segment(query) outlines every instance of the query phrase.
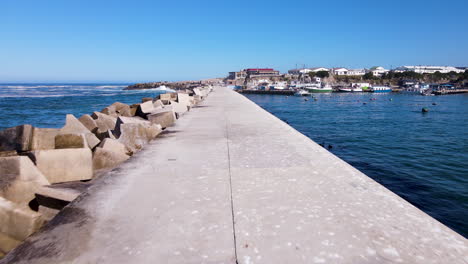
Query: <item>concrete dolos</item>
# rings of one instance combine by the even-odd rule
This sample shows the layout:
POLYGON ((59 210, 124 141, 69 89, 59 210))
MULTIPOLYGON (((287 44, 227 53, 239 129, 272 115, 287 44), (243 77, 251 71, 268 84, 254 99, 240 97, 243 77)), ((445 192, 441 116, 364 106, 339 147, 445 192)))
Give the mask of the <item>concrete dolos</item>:
POLYGON ((61 222, 53 223, 7 255, 2 262, 30 263, 259 263, 467 263, 468 245, 466 239, 419 210, 244 97, 226 88, 218 88, 201 103, 203 107, 197 107, 163 132, 159 138, 146 146, 144 151, 105 176, 59 214, 61 222), (54 251, 38 252, 37 248, 52 248, 54 251))

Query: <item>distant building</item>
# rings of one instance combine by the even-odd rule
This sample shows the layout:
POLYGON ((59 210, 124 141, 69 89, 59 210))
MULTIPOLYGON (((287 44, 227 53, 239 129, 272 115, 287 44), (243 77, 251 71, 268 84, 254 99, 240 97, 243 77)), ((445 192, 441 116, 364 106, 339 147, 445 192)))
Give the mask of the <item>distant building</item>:
POLYGON ((314 68, 307 68, 293 69, 288 71, 288 73, 294 75, 307 74, 311 72, 327 71, 328 73, 329 69, 328 68, 320 67, 316 67, 314 68))
POLYGON ((349 69, 346 73, 347 76, 361 76, 365 74, 366 72, 366 70, 364 69, 349 69))
POLYGON ((396 72, 398 72, 413 71, 421 74, 428 73, 432 74, 436 72, 445 73, 453 72, 460 73, 464 72, 466 70, 461 69, 451 66, 402 66, 395 69, 396 72))
POLYGON ((234 80, 238 79, 245 78, 248 76, 253 77, 276 77, 280 76, 280 72, 275 70, 271 68, 248 68, 250 69, 245 69, 241 71, 237 72, 229 72, 228 80, 229 79, 234 80))
POLYGON ((332 68, 331 70, 332 74, 336 75, 341 76, 347 75, 348 71, 348 69, 340 67, 341 68, 332 68))
POLYGON ((388 72, 390 71, 380 66, 373 66, 375 67, 372 67, 367 71, 370 72, 374 75, 373 76, 379 77, 388 72))

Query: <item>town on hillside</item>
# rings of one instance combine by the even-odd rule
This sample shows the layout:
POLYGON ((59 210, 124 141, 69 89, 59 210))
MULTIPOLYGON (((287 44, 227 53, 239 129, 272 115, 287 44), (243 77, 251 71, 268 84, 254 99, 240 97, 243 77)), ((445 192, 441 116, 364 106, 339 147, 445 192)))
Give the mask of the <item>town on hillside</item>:
POLYGON ((223 81, 228 85, 233 86, 233 88, 247 92, 284 93, 299 93, 299 95, 306 95, 310 93, 324 92, 402 92, 426 95, 435 94, 444 94, 468 92, 468 67, 440 66, 401 66, 390 70, 380 66, 376 66, 369 69, 350 69, 342 67, 330 68, 321 67, 309 68, 304 67, 289 70, 286 74, 272 68, 250 68, 235 72, 231 72, 223 81))

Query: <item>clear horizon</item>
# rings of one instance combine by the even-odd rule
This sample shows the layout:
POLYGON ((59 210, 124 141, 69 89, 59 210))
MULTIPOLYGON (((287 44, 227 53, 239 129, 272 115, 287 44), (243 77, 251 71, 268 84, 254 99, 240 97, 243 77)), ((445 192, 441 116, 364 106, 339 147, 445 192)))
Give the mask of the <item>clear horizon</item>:
POLYGON ((232 3, 211 0, 202 2, 180 1, 172 3, 159 1, 135 1, 131 2, 103 0, 98 2, 87 0, 76 2, 53 0, 45 1, 1 1, 2 19, 0 23, 0 33, 3 39, 0 43, 0 83, 129 83, 151 81, 161 81, 194 80, 227 76, 228 72, 253 67, 271 67, 283 72, 304 64, 308 67, 330 67, 369 68, 373 66, 381 66, 388 68, 404 65, 433 65, 468 66, 468 17, 465 13, 468 8, 468 2, 459 0, 449 0, 444 3, 418 0, 377 3, 366 0, 358 3, 351 1, 335 1, 333 5, 323 2, 299 1, 291 5, 276 1, 239 1, 232 3))

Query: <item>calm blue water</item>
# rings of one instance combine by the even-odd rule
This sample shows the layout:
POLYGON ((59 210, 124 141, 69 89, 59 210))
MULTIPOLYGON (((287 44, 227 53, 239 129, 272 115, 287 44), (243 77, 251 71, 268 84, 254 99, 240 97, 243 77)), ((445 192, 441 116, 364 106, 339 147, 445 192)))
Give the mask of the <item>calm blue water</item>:
POLYGON ((397 94, 352 94, 334 93, 316 95, 317 102, 310 98, 306 102, 302 97, 271 95, 245 95, 265 109, 286 122, 316 142, 327 147, 331 145, 330 151, 427 213, 468 238, 468 95, 425 96, 397 94), (420 113, 423 107, 430 108, 430 113, 420 113))
POLYGON ((105 107, 117 101, 128 104, 139 103, 143 97, 153 97, 157 95, 157 92, 150 90, 122 91, 128 85, 124 84, 0 84, 0 119, 0 129, 23 124, 30 124, 37 127, 47 127, 54 128, 63 126, 65 121, 65 115, 69 113, 74 115, 78 118, 84 114, 90 114, 95 111, 100 111, 105 107))
MULTIPOLYGON (((468 238, 468 95, 458 95, 431 97, 415 96, 395 94, 317 94, 317 101, 310 100, 306 102, 304 98, 289 96, 248 95, 249 98, 318 143, 332 146, 332 152, 421 209, 468 238), (430 112, 426 114, 421 113, 421 107, 430 107, 430 112)), ((38 127, 63 127, 66 114, 71 113, 78 117, 86 113, 97 111, 117 101, 130 104, 140 102, 142 97, 153 97, 158 94, 153 90, 123 91, 124 84, 0 84, 0 129, 23 124, 31 124, 38 127)))

